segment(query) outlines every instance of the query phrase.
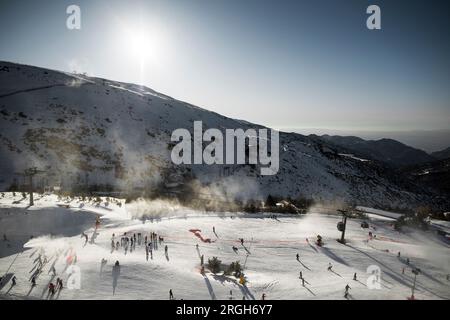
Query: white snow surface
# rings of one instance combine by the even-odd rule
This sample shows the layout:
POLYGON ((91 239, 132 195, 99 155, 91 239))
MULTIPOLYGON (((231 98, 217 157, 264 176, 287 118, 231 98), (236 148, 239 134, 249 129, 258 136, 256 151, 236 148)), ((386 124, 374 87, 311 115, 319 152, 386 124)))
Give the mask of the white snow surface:
POLYGON ((446 277, 450 270, 450 250, 448 242, 434 233, 410 230, 401 233, 393 229, 392 222, 372 216, 369 220, 370 229, 361 229, 361 219, 348 219, 346 235, 347 246, 335 241, 340 236, 335 224, 342 219, 339 215, 310 212, 301 216, 277 215, 275 219, 266 214, 220 213, 204 213, 162 203, 155 204, 140 202, 124 205, 124 200, 115 199, 106 205, 106 198, 98 205, 77 199, 71 200, 58 199, 56 195, 36 195, 35 205, 28 208, 26 199, 20 194, 5 193, 0 198, 0 273, 4 278, 0 286, 0 298, 7 299, 168 299, 171 288, 176 299, 229 299, 231 289, 233 299, 260 299, 264 292, 268 299, 344 299, 344 286, 351 286, 349 299, 405 299, 410 296, 413 278, 412 267, 420 268, 415 295, 416 299, 450 299, 450 286, 446 277), (111 238, 114 233, 117 241, 124 232, 128 234, 141 232, 144 237, 153 231, 164 238, 164 242, 153 253, 153 258, 146 261, 144 247, 137 245, 134 251, 125 253, 123 249, 111 252, 111 238), (201 275, 199 254, 203 254, 206 261, 216 255, 225 265, 237 260, 244 266, 248 282, 246 286, 240 285, 233 276, 215 275, 208 271, 201 275), (48 295, 47 285, 59 276, 65 285, 69 276, 65 271, 67 257, 71 251, 77 254, 77 265, 81 272, 81 289, 64 288, 53 296, 48 295), (381 289, 368 289, 367 282, 369 275, 366 271, 371 264, 381 268, 381 289), (35 269, 39 253, 47 258, 35 287, 31 287, 30 278, 35 269), (144 221, 132 218, 147 210, 145 206, 160 207, 151 220, 144 221), (112 266, 116 260, 120 261, 121 269, 114 295, 112 266), (200 229, 203 237, 212 239, 211 243, 201 242, 189 229, 200 229), (99 214, 101 223, 93 242, 95 219, 99 214), (325 245, 319 248, 314 241, 318 234, 322 235, 325 245), (87 245, 80 235, 84 230, 89 238, 87 245), (368 230, 377 235, 375 240, 368 240, 368 230), (299 277, 300 270, 307 282, 304 288, 299 277), (10 279, 13 275, 17 277, 17 285, 12 287, 10 279), (50 269, 53 264, 57 275, 52 277, 50 269), (164 245, 168 245, 168 260, 164 254, 164 245), (238 238, 244 238, 244 244, 250 255, 240 243, 238 238), (102 258, 108 261, 100 272, 102 258), (333 265, 333 272, 327 271, 329 262, 333 265), (358 281, 352 280, 356 271, 358 281), (236 254, 232 246, 239 248, 236 254), (295 260, 298 252, 300 260, 295 260))

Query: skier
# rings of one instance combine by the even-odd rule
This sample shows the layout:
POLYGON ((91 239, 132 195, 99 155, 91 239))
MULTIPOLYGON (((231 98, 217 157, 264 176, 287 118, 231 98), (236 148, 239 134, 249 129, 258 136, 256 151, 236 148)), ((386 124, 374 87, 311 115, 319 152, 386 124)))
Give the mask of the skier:
POLYGON ((230 295, 229 300, 233 300, 232 294, 232 290, 230 290, 230 295))
POLYGON ((100 218, 99 214, 96 218, 95 226, 95 230, 97 230, 99 228, 100 224, 100 218))
POLYGON ((238 252, 238 248, 234 246, 232 246, 233 251, 237 254, 238 252))
POLYGON ((317 237, 316 244, 321 247, 323 245, 322 238, 320 235, 317 235, 317 237))
POLYGON ((84 232, 82 232, 82 236, 80 236, 85 238, 85 245, 86 245, 88 241, 88 237, 86 233, 84 232))
POLYGON ((63 283, 62 279, 59 279, 59 282, 57 279, 57 288, 58 290, 62 290, 63 288, 63 283))
POLYGON ((16 276, 13 276, 11 282, 12 280, 12 286, 15 286, 16 284, 16 278, 17 280, 16 276))
POLYGON ((197 243, 196 245, 196 249, 198 252, 199 248, 199 245, 197 243))
POLYGON ((350 288, 351 290, 351 287, 347 284, 345 287, 345 292, 347 293, 350 288))
POLYGON ((115 294, 115 290, 117 286, 117 282, 120 275, 120 265, 118 260, 117 260, 114 265, 112 270, 113 282, 113 295, 115 294))
POLYGON ((296 256, 296 260, 299 261, 299 254, 297 252, 296 256))
POLYGON ((55 285, 52 283, 50 283, 48 289, 49 287, 49 293, 53 296, 55 292, 55 285))
POLYGON ((57 275, 56 274, 56 270, 54 264, 50 269, 48 273, 52 272, 53 276, 57 275))
POLYGON ((400 251, 399 251, 397 256, 400 257, 401 255, 400 251))
POLYGON ((244 245, 244 239, 242 238, 240 238, 240 242, 243 247, 244 245))
POLYGON ((411 259, 407 258, 406 263, 408 266, 410 264, 410 260, 411 259))
POLYGON ((36 276, 33 276, 31 280, 32 286, 32 287, 36 286, 36 276))
POLYGON ((169 246, 165 245, 165 255, 168 255, 168 247, 169 246))
POLYGON ((213 232, 216 236, 215 226, 213 226, 213 232))
POLYGON ((205 265, 204 264, 204 255, 201 255, 201 266, 205 265))
POLYGON ((406 273, 405 272, 405 268, 403 266, 402 270, 402 274, 406 273))
POLYGON ((303 271, 300 271, 299 276, 300 279, 303 279, 302 272, 303 271))
POLYGON ((352 288, 347 284, 345 288, 345 292, 344 297, 347 298, 348 296, 348 290, 352 288))
POLYGON ((106 265, 107 264, 107 260, 104 258, 102 258, 101 261, 100 274, 102 273, 103 269, 106 265))
POLYGON ((262 300, 265 300, 266 296, 266 295, 264 292, 262 295, 262 300))
POLYGON ((357 274, 355 271, 353 278, 353 280, 357 281, 357 274))
POLYGON ((304 288, 305 284, 305 279, 303 278, 301 278, 302 281, 302 285, 304 288))
POLYGON ((332 271, 332 265, 330 262, 327 269, 328 271, 332 271))
POLYGON ((174 300, 174 298, 173 293, 171 288, 169 291, 169 298, 170 300, 174 300))

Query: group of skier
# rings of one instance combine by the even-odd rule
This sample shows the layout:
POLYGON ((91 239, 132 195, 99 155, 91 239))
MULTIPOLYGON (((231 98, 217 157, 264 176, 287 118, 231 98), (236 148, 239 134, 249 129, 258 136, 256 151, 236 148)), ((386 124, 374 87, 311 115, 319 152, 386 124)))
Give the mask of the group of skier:
MULTIPOLYGON (((129 251, 130 253, 136 250, 136 245, 141 246, 143 245, 145 249, 146 260, 153 259, 153 250, 158 250, 158 246, 164 242, 164 237, 163 237, 155 232, 150 232, 150 234, 143 237, 142 233, 137 233, 129 234, 125 231, 124 234, 120 237, 120 241, 116 241, 116 236, 113 232, 111 239, 111 252, 118 251, 123 248, 125 255, 129 251)), ((168 248, 166 244, 165 248, 165 252, 166 258, 168 255, 168 248)))
MULTIPOLYGON (((305 279, 303 276, 303 272, 301 270, 299 273, 299 278, 302 282, 302 286, 304 287, 306 282, 308 284, 309 284, 305 279)), ((349 289, 351 289, 352 288, 347 284, 345 287, 344 296, 347 300, 348 298, 349 293, 349 289)), ((334 272, 333 270, 333 266, 330 261, 327 268, 327 271, 334 272)), ((357 277, 357 273, 355 272, 353 276, 353 280, 355 281, 358 281, 357 277)), ((296 255, 296 260, 299 261, 300 261, 300 256, 298 252, 296 255)))

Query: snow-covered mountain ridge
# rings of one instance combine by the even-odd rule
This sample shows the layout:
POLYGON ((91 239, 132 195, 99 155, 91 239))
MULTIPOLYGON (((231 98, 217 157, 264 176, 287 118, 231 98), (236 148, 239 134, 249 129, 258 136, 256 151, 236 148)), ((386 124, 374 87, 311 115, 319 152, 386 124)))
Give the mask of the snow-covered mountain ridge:
POLYGON ((344 201, 370 206, 416 206, 425 202, 437 206, 443 206, 447 199, 437 198, 433 193, 397 176, 379 164, 343 155, 338 148, 295 133, 280 133, 280 168, 278 174, 273 176, 261 176, 259 168, 253 165, 202 165, 176 166, 171 162, 170 155, 173 144, 170 140, 173 129, 182 128, 192 130, 194 121, 202 121, 204 128, 232 129, 239 128, 245 129, 262 127, 245 121, 232 119, 162 94, 143 86, 5 62, 0 62, 0 188, 7 189, 16 178, 20 184, 20 176, 14 174, 34 166, 47 172, 36 178, 36 184, 47 185, 61 184, 64 189, 74 185, 109 185, 118 190, 150 189, 162 183, 180 183, 187 179, 197 179, 205 185, 214 186, 227 197, 253 199, 257 198, 264 199, 268 194, 295 197, 301 196, 314 199, 340 202, 344 201))

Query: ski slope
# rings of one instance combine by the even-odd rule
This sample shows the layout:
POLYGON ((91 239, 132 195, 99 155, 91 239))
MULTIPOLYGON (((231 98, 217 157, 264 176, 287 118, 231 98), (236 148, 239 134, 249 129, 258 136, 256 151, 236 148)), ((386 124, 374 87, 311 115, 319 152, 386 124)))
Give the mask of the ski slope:
POLYGON ((260 299, 264 292, 267 299, 344 299, 344 288, 348 283, 351 288, 348 299, 405 299, 411 295, 412 267, 419 267, 422 272, 417 278, 416 299, 450 299, 450 286, 446 277, 450 270, 450 248, 446 240, 432 233, 408 230, 402 233, 393 230, 390 220, 370 218, 370 229, 361 229, 359 219, 349 219, 346 232, 347 246, 334 241, 340 236, 335 224, 341 219, 336 215, 311 212, 301 216, 277 215, 275 219, 265 215, 196 212, 159 203, 159 213, 154 215, 152 220, 133 219, 144 209, 135 203, 120 206, 114 201, 97 205, 79 200, 67 201, 60 200, 54 195, 36 195, 35 206, 28 208, 26 199, 20 194, 5 193, 0 199, 0 236, 6 235, 7 240, 0 239, 0 275, 5 277, 0 285, 0 298, 5 299, 168 299, 171 288, 176 299, 247 299, 260 299), (153 259, 146 260, 144 245, 137 245, 134 251, 125 253, 123 249, 111 252, 111 238, 114 233, 116 242, 124 232, 148 235, 154 231, 165 240, 153 253, 153 259), (246 286, 240 285, 234 276, 214 275, 207 270, 203 276, 200 272, 200 255, 204 255, 206 261, 216 255, 225 265, 237 260, 244 266, 248 282, 246 286), (48 294, 47 285, 61 277, 65 286, 70 275, 64 271, 71 252, 76 254, 76 265, 80 271, 80 289, 63 289, 52 296, 48 294), (381 268, 381 289, 368 289, 367 282, 369 275, 366 271, 371 264, 381 268), (47 259, 33 289, 29 280, 36 269, 39 254, 47 259), (121 267, 113 295, 114 278, 112 268, 117 259, 121 267), (202 237, 211 239, 211 243, 202 242, 189 229, 200 229, 202 237), (314 242, 319 233, 323 238, 325 245, 319 248, 314 242), (98 214, 102 221, 96 235, 93 228, 98 214), (377 237, 368 241, 368 231, 372 231, 377 237), (17 286, 11 286, 12 275, 17 277, 17 286), (304 288, 299 277, 300 270, 306 282, 304 288), (89 240, 86 244, 81 232, 86 232, 89 240), (164 253, 164 245, 168 245, 168 257, 164 253), (50 271, 53 265, 56 271, 55 277, 50 271), (107 259, 106 265, 101 266, 101 259, 107 259), (333 266, 332 271, 326 271, 329 263, 333 266), (238 238, 244 238, 244 249, 238 238), (237 246, 238 252, 234 252, 231 246, 237 246), (406 265, 406 258, 410 258, 410 264, 406 265), (356 271, 357 281, 352 279, 356 271), (298 252, 300 261, 295 260, 298 252), (214 225, 217 235, 213 234, 214 225))

